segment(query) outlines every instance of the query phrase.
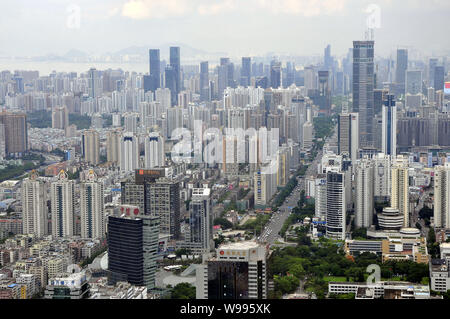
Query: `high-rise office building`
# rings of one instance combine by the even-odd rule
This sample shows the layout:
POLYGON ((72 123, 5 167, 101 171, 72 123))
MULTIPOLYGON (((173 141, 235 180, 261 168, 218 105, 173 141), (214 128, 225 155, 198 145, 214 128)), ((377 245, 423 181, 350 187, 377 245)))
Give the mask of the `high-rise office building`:
POLYGON ((139 167, 139 145, 137 137, 134 133, 127 132, 122 135, 121 141, 120 160, 120 167, 121 171, 133 171, 139 167))
POLYGON ((339 115, 338 120, 338 155, 346 156, 354 162, 358 158, 359 140, 359 120, 358 113, 344 113, 339 115))
POLYGON ((98 181, 97 182, 97 177, 94 171, 90 170, 87 174, 86 179, 80 184, 80 201, 81 223, 81 238, 90 238, 95 239, 104 237, 106 230, 105 224, 104 203, 104 198, 103 183, 98 181))
POLYGON ((404 217, 404 227, 409 227, 409 182, 408 163, 408 159, 400 155, 396 157, 393 161, 391 173, 391 207, 399 210, 400 214, 404 217))
POLYGON ((155 288, 155 280, 157 268, 156 258, 158 253, 159 233, 159 218, 156 216, 140 214, 139 208, 135 207, 122 206, 123 210, 120 217, 108 216, 108 267, 109 275, 108 282, 113 285, 119 281, 126 281, 134 285, 141 286, 146 286, 148 290, 155 288))
POLYGON ((444 66, 436 66, 434 70, 434 87, 435 91, 444 90, 444 82, 445 77, 444 70, 444 66))
POLYGON ((177 105, 178 103, 178 93, 180 93, 182 89, 181 77, 181 73, 180 52, 180 47, 170 47, 170 65, 172 68, 174 76, 175 82, 175 93, 174 91, 175 99, 173 105, 177 105))
POLYGON ((11 156, 20 157, 28 150, 28 134, 26 118, 26 114, 20 113, 3 112, 0 112, 0 123, 4 125, 5 139, 5 152, 7 156, 11 156))
POLYGON ((210 93, 210 89, 209 84, 210 86, 209 79, 209 65, 207 61, 205 61, 200 63, 200 97, 201 101, 209 101, 211 100, 210 93))
POLYGON ((438 60, 437 58, 432 58, 429 60, 428 71, 429 71, 428 78, 428 86, 434 88, 435 86, 434 79, 435 81, 435 67, 437 66, 438 60))
POLYGON ((376 201, 385 202, 390 198, 391 192, 391 156, 381 153, 377 153, 372 159, 374 163, 374 196, 376 201))
POLYGON ((434 226, 439 228, 443 228, 447 229, 450 228, 450 163, 445 163, 445 166, 439 166, 435 167, 434 174, 434 226))
POLYGON ((30 177, 24 180, 22 184, 22 216, 23 234, 34 234, 39 238, 48 235, 47 189, 45 181, 39 179, 36 173, 33 171, 30 175, 30 177))
POLYGON ((325 112, 328 114, 331 110, 331 89, 329 83, 329 71, 318 71, 318 82, 319 88, 318 97, 316 98, 316 102, 318 105, 320 110, 325 112))
POLYGON ((422 71, 420 70, 408 70, 406 73, 406 81, 405 94, 406 94, 416 95, 422 93, 422 71))
POLYGON ((64 129, 69 126, 69 122, 68 115, 69 113, 67 107, 63 106, 65 107, 57 107, 53 109, 52 114, 52 128, 60 129, 64 129))
POLYGON ((355 227, 360 228, 368 228, 372 225, 374 206, 374 171, 373 162, 368 157, 364 157, 356 162, 355 173, 355 189, 356 193, 355 214, 355 227))
POLYGON ((89 97, 94 99, 101 96, 101 95, 103 91, 103 84, 102 79, 100 75, 100 72, 94 68, 90 68, 88 72, 88 79, 89 97))
POLYGON ((281 62, 273 61, 271 62, 270 71, 270 81, 271 87, 275 89, 280 87, 282 83, 281 82, 281 62))
POLYGON ((374 100, 374 41, 353 41, 353 112, 359 112, 359 140, 360 148, 367 147, 372 147, 374 142, 373 135, 374 100))
POLYGON ((166 234, 171 235, 171 239, 179 239, 180 235, 180 197, 179 182, 166 178, 159 178, 153 183, 146 184, 147 190, 147 198, 149 201, 149 211, 151 215, 157 215, 160 219, 160 234, 166 234))
POLYGON ((347 208, 345 192, 345 178, 344 173, 338 172, 333 172, 329 171, 326 176, 327 202, 327 210, 326 219, 327 223, 326 228, 326 236, 330 238, 341 240, 345 240, 346 218, 346 210, 347 208))
POLYGON ((191 249, 191 251, 199 253, 209 253, 213 247, 213 238, 211 214, 211 190, 208 188, 194 188, 192 191, 192 196, 191 201, 189 204, 190 217, 189 221, 190 231, 189 238, 185 243, 187 247, 191 249))
POLYGON ((251 82, 250 83, 251 77, 251 58, 249 57, 242 57, 241 74, 241 76, 240 85, 246 87, 250 86, 251 82))
POLYGON ((396 156, 397 141, 397 110, 396 105, 395 98, 393 94, 387 94, 385 102, 382 111, 382 152, 387 155, 396 156))
POLYGON ((267 265, 268 249, 265 245, 251 241, 233 243, 225 244, 216 249, 216 256, 208 259, 201 265, 197 267, 196 296, 197 299, 266 299, 268 292, 267 282, 268 278, 267 273, 267 265))
POLYGON ((157 132, 152 132, 146 137, 145 142, 145 168, 161 167, 165 165, 165 155, 164 146, 165 148, 164 138, 157 132))
POLYGON ((96 130, 90 129, 84 131, 82 137, 82 153, 84 161, 92 165, 97 165, 100 161, 100 157, 99 153, 100 149, 100 141, 99 134, 96 130))
POLYGON ((169 89, 170 91, 170 97, 171 97, 170 101, 170 105, 173 106, 178 104, 177 100, 178 98, 177 90, 176 86, 177 84, 176 71, 174 67, 170 65, 167 65, 165 69, 165 88, 169 89))
POLYGON ((150 49, 149 52, 149 67, 150 67, 149 71, 150 81, 148 89, 154 93, 157 89, 161 87, 161 83, 160 78, 161 78, 160 65, 160 50, 158 49, 150 49))
POLYGON ((408 50, 406 49, 398 49, 397 52, 396 78, 396 94, 397 96, 404 95, 405 93, 405 81, 406 71, 408 67, 408 50))
POLYGON ((62 169, 58 175, 58 181, 52 182, 50 191, 51 199, 51 214, 52 236, 55 238, 72 237, 75 233, 75 217, 74 213, 75 207, 75 185, 73 180, 69 180, 65 171, 62 169))

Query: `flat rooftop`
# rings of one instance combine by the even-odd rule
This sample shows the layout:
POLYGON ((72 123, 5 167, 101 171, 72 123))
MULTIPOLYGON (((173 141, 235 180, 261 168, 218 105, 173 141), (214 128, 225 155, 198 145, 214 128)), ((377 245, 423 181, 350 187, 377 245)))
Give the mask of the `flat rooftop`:
POLYGON ((235 250, 243 249, 247 249, 256 248, 260 246, 260 244, 255 241, 241 241, 239 242, 231 243, 227 243, 220 246, 219 247, 218 249, 226 249, 224 250, 231 249, 237 249, 235 250))

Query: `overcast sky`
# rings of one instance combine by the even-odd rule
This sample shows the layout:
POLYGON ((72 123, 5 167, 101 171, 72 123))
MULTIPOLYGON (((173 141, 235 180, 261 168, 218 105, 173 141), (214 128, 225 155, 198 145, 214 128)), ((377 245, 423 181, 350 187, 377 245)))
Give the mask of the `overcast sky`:
POLYGON ((119 50, 131 46, 142 46, 157 47, 162 44, 177 42, 210 52, 228 52, 231 56, 260 55, 271 52, 305 55, 323 54, 324 47, 330 42, 333 56, 344 54, 352 44, 352 40, 362 40, 368 17, 374 27, 380 27, 375 30, 376 55, 388 55, 399 46, 420 50, 427 54, 448 54, 450 47, 449 25, 450 15, 450 0, 245 0, 51 0, 0 0, 0 55, 36 56, 50 53, 63 54, 72 49, 77 49, 90 53, 102 53, 119 50))

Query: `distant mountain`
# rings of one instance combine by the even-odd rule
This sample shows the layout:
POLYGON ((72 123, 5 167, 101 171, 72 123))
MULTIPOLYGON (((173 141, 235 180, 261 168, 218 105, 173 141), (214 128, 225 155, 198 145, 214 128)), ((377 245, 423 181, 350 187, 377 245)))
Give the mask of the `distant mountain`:
POLYGON ((73 50, 69 50, 64 56, 64 58, 72 59, 73 58, 84 58, 88 57, 88 54, 82 51, 75 49, 71 49, 73 50))
POLYGON ((152 48, 159 49, 161 50, 161 58, 168 58, 170 49, 168 49, 172 46, 180 46, 181 56, 191 57, 201 55, 219 55, 226 56, 227 53, 221 52, 209 52, 199 49, 194 48, 188 45, 180 43, 167 43, 162 45, 156 46, 132 46, 118 51, 112 54, 117 55, 126 55, 124 54, 133 55, 139 55, 148 56, 148 50, 152 48))

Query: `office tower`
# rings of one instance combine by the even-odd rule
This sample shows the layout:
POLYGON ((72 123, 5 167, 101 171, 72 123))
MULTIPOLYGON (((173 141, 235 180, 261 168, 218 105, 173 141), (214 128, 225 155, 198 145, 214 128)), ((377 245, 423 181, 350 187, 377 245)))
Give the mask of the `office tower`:
POLYGON ((4 125, 5 137, 5 152, 7 156, 21 157, 28 149, 28 140, 27 129, 26 114, 20 113, 12 113, 2 111, 4 112, 0 112, 0 123, 4 125))
POLYGON ((197 268, 196 275, 197 279, 196 284, 196 299, 266 299, 268 294, 267 279, 267 263, 268 249, 265 245, 252 241, 243 241, 235 243, 223 244, 216 249, 216 256, 208 259, 197 268))
POLYGON ((275 193, 277 188, 277 184, 276 175, 269 170, 271 169, 265 169, 264 167, 260 167, 254 174, 255 195, 254 202, 255 208, 262 209, 266 208, 275 193))
POLYGON ((447 229, 450 228, 450 163, 445 163, 445 166, 439 166, 435 167, 434 174, 434 226, 438 228, 443 228, 447 229))
POLYGON ((192 197, 189 206, 190 217, 189 222, 190 229, 189 240, 186 241, 186 246, 194 252, 199 253, 208 253, 214 247, 211 214, 211 190, 208 188, 194 188, 192 191, 192 197))
POLYGON ((439 60, 435 58, 431 58, 429 61, 429 64, 428 68, 429 72, 428 81, 428 86, 434 88, 435 86, 434 79, 435 81, 435 68, 437 65, 438 61, 439 60))
POLYGON ((97 180, 97 176, 93 170, 90 170, 87 175, 85 181, 82 182, 80 186, 80 200, 81 222, 81 238, 93 238, 91 239, 103 238, 106 232, 104 210, 104 194, 103 183, 97 180))
POLYGON ((145 168, 150 168, 165 166, 164 138, 157 132, 153 132, 148 135, 145 140, 145 168))
POLYGON ((303 124, 303 133, 302 148, 305 149, 309 149, 312 147, 313 143, 314 136, 313 135, 313 124, 309 121, 308 121, 303 124))
POLYGON ((149 201, 149 211, 151 215, 157 215, 160 219, 160 234, 166 234, 171 236, 171 239, 180 239, 180 195, 179 182, 166 178, 159 178, 154 183, 150 183, 147 185, 148 191, 147 198, 149 201))
POLYGON ((408 159, 400 155, 396 157, 393 161, 391 172, 391 207, 399 210, 400 214, 404 217, 404 222, 403 227, 409 227, 409 184, 408 163, 408 159))
POLYGON ((173 106, 178 104, 177 99, 178 99, 178 95, 176 92, 176 71, 173 66, 169 65, 167 65, 165 69, 165 88, 169 89, 170 91, 170 105, 173 106))
POLYGON ((315 217, 317 217, 323 220, 327 219, 326 218, 327 210, 327 197, 326 176, 322 174, 320 174, 315 180, 315 217))
POLYGON ((52 114, 52 128, 60 129, 64 129, 69 126, 68 111, 66 107, 57 107, 53 109, 52 114))
POLYGON ((338 120, 338 155, 346 156, 354 162, 358 157, 359 133, 359 122, 358 124, 359 114, 357 113, 344 113, 339 115, 338 120))
POLYGON ((398 97, 405 94, 405 79, 406 71, 408 67, 408 51, 405 49, 398 49, 397 52, 396 78, 396 94, 398 97))
POLYGON ((83 132, 82 139, 82 153, 84 161, 92 165, 97 165, 100 161, 99 152, 100 144, 99 133, 95 130, 90 129, 83 132))
POLYGON ((183 128, 183 109, 180 107, 171 107, 166 110, 166 137, 171 138, 173 133, 175 133, 174 130, 183 128))
POLYGON ((382 152, 387 155, 396 156, 397 141, 397 114, 395 98, 393 94, 387 94, 386 97, 382 112, 382 152))
POLYGON ((355 214, 355 228, 368 228, 372 225, 374 206, 374 171, 373 162, 367 157, 356 161, 355 174, 355 189, 356 193, 355 214))
POLYGON ((251 82, 250 83, 251 77, 251 58, 249 57, 242 57, 241 74, 241 78, 240 85, 246 87, 250 86, 251 82))
POLYGON ((154 93, 157 89, 161 87, 160 78, 161 78, 160 71, 160 50, 158 49, 150 49, 149 52, 149 64, 150 70, 149 68, 150 83, 148 89, 154 93))
POLYGON ((108 246, 108 271, 109 269, 108 283, 114 285, 119 281, 125 281, 131 284, 139 286, 146 286, 148 290, 155 288, 155 279, 157 268, 156 258, 158 253, 159 235, 159 218, 155 216, 142 215, 137 207, 129 207, 125 206, 120 217, 108 216, 108 232, 107 236, 108 246))
POLYGON ((68 176, 62 169, 58 175, 58 180, 51 183, 50 196, 51 194, 51 216, 52 234, 53 238, 72 237, 75 233, 75 217, 74 213, 75 207, 75 185, 73 180, 68 180, 68 176))
POLYGON ((327 208, 326 219, 327 223, 326 230, 326 236, 330 238, 341 240, 345 240, 346 216, 346 210, 345 181, 344 173, 338 172, 334 172, 328 171, 326 177, 327 201, 327 208))
POLYGON ((211 99, 210 95, 209 78, 209 65, 207 61, 205 61, 200 63, 200 100, 203 101, 210 101, 211 99))
POLYGON ((270 86, 275 89, 280 87, 281 85, 281 62, 273 61, 271 62, 270 71, 270 86))
POLYGON ((445 76, 444 71, 444 66, 436 66, 434 70, 434 86, 435 91, 443 90, 444 88, 444 80, 445 76))
POLYGON ((422 71, 420 70, 408 70, 406 73, 406 84, 405 93, 407 94, 416 95, 422 93, 422 71))
POLYGON ((170 47, 170 66, 172 67, 174 79, 175 79, 175 86, 174 90, 175 90, 174 94, 175 98, 173 105, 177 105, 178 103, 178 94, 182 89, 181 78, 181 74, 180 53, 180 47, 170 47))
POLYGON ((391 193, 391 156, 381 153, 377 153, 372 159, 374 163, 374 193, 375 201, 384 202, 388 201, 390 197, 391 193))
POLYGON ((359 112, 359 146, 360 148, 373 146, 373 127, 374 105, 374 41, 353 41, 353 112, 359 112))
POLYGON ((375 89, 374 92, 374 114, 375 116, 380 115, 382 111, 382 107, 384 103, 385 97, 385 95, 389 93, 390 92, 386 89, 375 89))
POLYGON ((37 174, 33 171, 30 175, 30 177, 24 180, 22 184, 22 216, 23 234, 34 234, 39 238, 48 235, 48 224, 47 201, 47 187, 46 183, 38 178, 37 174))
POLYGON ((122 135, 121 141, 120 160, 120 170, 128 172, 133 171, 139 167, 139 143, 135 134, 127 132, 122 135))
POLYGON ((326 48, 324 50, 324 70, 330 70, 333 66, 333 59, 331 56, 331 46, 328 44, 326 48))
POLYGON ((102 79, 101 79, 99 71, 94 68, 90 68, 88 72, 88 93, 89 97, 94 99, 101 96, 102 94, 102 79))
POLYGON ((330 113, 331 109, 331 91, 329 83, 329 71, 318 71, 318 75, 319 93, 318 97, 316 98, 316 102, 318 105, 320 110, 326 112, 327 114, 330 113))

